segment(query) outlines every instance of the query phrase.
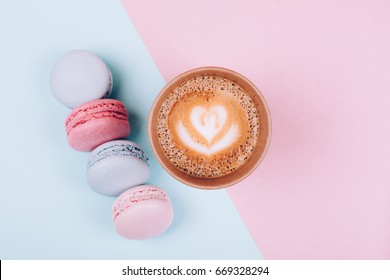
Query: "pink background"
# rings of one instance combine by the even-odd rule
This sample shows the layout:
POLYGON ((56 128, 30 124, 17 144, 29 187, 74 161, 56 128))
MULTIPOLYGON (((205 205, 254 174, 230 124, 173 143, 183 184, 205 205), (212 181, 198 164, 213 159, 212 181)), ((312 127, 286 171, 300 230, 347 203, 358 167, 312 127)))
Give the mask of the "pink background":
POLYGON ((269 151, 263 163, 251 176, 236 186, 229 188, 228 192, 264 257, 268 259, 390 259, 390 109, 390 1, 286 1, 216 0, 180 1, 122 0, 123 5, 166 81, 190 68, 212 65, 230 68, 245 75, 259 87, 267 101, 272 115, 273 132, 269 151))

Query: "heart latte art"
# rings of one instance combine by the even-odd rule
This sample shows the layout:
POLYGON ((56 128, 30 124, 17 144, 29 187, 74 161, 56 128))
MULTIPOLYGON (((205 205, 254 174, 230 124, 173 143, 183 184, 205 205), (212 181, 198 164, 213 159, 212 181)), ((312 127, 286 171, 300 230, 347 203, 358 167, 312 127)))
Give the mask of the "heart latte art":
POLYGON ((200 105, 198 99, 197 102, 192 102, 186 101, 185 108, 183 108, 183 103, 172 110, 170 121, 174 127, 174 131, 177 142, 196 153, 204 154, 205 156, 209 156, 227 149, 234 145, 239 138, 240 123, 231 116, 234 114, 228 106, 228 104, 219 104, 215 105, 209 101, 211 104, 200 105))
POLYGON ((250 156, 255 146, 259 130, 259 123, 257 111, 249 97, 241 88, 225 79, 212 77, 195 79, 183 84, 170 94, 160 112, 159 118, 158 133, 161 146, 169 160, 177 167, 193 176, 202 177, 219 177, 229 174, 241 166, 250 156), (198 86, 191 85, 193 81, 198 86), (204 83, 200 88, 199 83, 204 83))
MULTIPOLYGON (((192 109, 190 115, 190 122, 191 124, 201 136, 205 138, 209 147, 212 143, 212 139, 213 140, 217 134, 221 132, 226 121, 227 115, 226 109, 220 105, 215 105, 217 106, 207 107, 197 106, 192 109)), ((178 126, 184 129, 182 122, 180 122, 178 126)), ((185 131, 183 130, 182 135, 185 135, 185 131)), ((208 155, 211 151, 205 153, 208 155)))

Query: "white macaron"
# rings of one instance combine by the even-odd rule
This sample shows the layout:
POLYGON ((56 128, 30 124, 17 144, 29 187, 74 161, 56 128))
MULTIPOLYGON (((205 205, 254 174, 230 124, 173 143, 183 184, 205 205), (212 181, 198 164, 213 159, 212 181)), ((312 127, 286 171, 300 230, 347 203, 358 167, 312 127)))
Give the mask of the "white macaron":
POLYGON ((73 50, 60 57, 55 64, 51 72, 50 83, 52 92, 59 102, 72 109, 84 103, 101 98, 106 98, 110 96, 112 89, 113 81, 111 72, 107 65, 97 55, 85 50, 73 50))

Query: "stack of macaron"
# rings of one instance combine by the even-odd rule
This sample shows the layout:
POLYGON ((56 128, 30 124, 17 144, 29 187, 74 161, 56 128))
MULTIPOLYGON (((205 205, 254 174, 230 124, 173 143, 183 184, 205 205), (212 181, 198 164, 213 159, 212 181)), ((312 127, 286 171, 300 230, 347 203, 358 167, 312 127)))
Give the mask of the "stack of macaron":
POLYGON ((150 174, 148 157, 142 148, 134 142, 127 140, 130 134, 130 126, 125 105, 120 100, 110 99, 113 83, 112 75, 110 69, 96 54, 83 50, 73 50, 60 57, 52 69, 50 80, 52 92, 59 102, 72 110, 66 119, 65 126, 68 143, 74 150, 91 153, 87 168, 87 181, 91 188, 98 193, 108 196, 118 196, 113 206, 113 220, 114 226, 119 235, 129 239, 144 239, 156 236, 165 231, 171 223, 173 218, 173 212, 168 195, 165 191, 158 187, 146 184, 150 174))

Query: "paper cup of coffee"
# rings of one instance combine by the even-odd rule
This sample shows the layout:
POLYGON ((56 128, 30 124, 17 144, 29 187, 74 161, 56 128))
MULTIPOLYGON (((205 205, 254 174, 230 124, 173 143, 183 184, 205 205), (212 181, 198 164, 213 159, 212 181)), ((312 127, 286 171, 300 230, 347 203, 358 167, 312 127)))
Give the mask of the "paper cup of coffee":
POLYGON ((270 141, 271 129, 271 123, 269 111, 264 98, 254 84, 240 74, 228 69, 216 67, 204 67, 188 71, 176 77, 163 88, 157 97, 150 111, 148 123, 148 133, 153 152, 159 162, 168 173, 178 180, 190 186, 205 189, 216 189, 230 186, 242 180, 255 170, 264 157, 270 141))

